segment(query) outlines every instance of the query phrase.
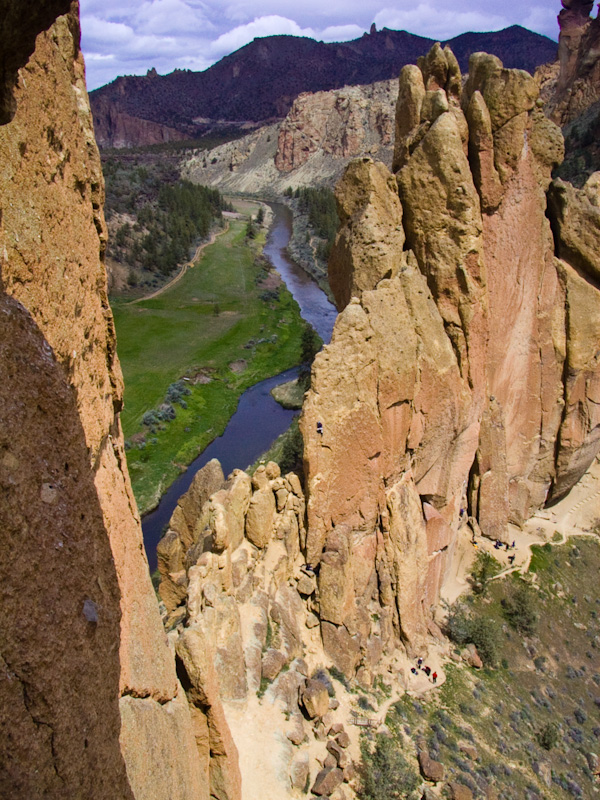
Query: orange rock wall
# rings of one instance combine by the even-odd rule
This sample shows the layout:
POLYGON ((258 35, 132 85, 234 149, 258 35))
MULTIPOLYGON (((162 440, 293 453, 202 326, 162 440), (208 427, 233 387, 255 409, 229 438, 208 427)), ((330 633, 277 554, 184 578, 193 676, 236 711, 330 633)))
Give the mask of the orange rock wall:
MULTIPOLYGON (((365 158, 351 163, 336 191, 342 225, 330 262, 331 284, 340 312, 330 344, 316 357, 301 422, 305 445, 308 520, 307 557, 312 565, 335 558, 352 565, 363 540, 375 532, 379 546, 370 566, 378 578, 361 594, 340 598, 340 613, 322 626, 324 643, 335 661, 347 671, 369 665, 369 641, 374 632, 363 612, 390 622, 393 635, 383 644, 418 649, 427 631, 452 554, 458 527, 470 512, 485 535, 507 541, 509 521, 519 525, 550 498, 561 496, 579 479, 600 449, 596 391, 600 373, 590 345, 596 339, 600 296, 594 276, 600 258, 594 245, 597 222, 597 179, 583 191, 551 189, 562 223, 547 210, 551 171, 563 158, 562 135, 540 110, 536 82, 524 71, 504 69, 497 57, 473 55, 465 88, 453 54, 437 45, 415 66, 404 68, 400 77, 394 162, 396 187, 385 167, 365 158), (343 643, 350 636, 358 650, 353 664, 341 664, 343 643)), ((326 594, 330 570, 320 568, 320 595, 326 594)))
POLYGON ((122 403, 122 384, 112 317, 107 299, 104 257, 106 234, 103 214, 104 184, 92 124, 79 41, 78 3, 55 9, 29 36, 21 33, 38 20, 25 5, 12 3, 9 16, 16 32, 10 42, 23 48, 15 59, 15 73, 4 84, 14 86, 0 130, 0 351, 0 465, 2 544, 0 675, 2 742, 0 746, 0 793, 4 798, 75 797, 191 800, 209 792, 198 762, 192 717, 160 619, 143 547, 140 523, 127 472, 118 413, 122 403))

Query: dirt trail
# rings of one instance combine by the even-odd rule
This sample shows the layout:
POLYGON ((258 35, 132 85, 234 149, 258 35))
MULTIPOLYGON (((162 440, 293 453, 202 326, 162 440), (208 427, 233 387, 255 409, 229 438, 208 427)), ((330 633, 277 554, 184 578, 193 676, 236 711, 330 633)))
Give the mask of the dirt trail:
POLYGON ((155 298, 160 295, 165 291, 175 285, 183 276, 187 272, 188 268, 193 268, 198 261, 204 249, 208 246, 214 244, 218 236, 224 235, 229 230, 230 224, 228 220, 225 227, 219 231, 213 231, 208 239, 198 246, 191 260, 182 265, 177 275, 157 290, 147 295, 132 300, 128 305, 134 304, 155 298))

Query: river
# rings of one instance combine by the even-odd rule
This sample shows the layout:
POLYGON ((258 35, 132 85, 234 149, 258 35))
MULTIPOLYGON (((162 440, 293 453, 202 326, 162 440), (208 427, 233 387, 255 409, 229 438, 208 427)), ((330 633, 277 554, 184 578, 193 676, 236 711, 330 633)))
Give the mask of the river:
MULTIPOLYGON (((181 495, 187 491, 197 471, 213 458, 220 460, 225 476, 235 468, 245 468, 256 461, 289 426, 296 412, 281 407, 270 394, 272 387, 290 380, 297 375, 299 369, 295 368, 251 386, 241 397, 237 407, 222 436, 216 438, 188 467, 174 482, 162 497, 157 508, 142 519, 143 536, 151 573, 157 568, 156 547, 181 495)), ((300 308, 303 318, 313 326, 325 343, 329 342, 337 313, 325 294, 308 274, 291 260, 285 250, 291 235, 292 214, 285 205, 272 204, 273 219, 265 247, 263 252, 280 274, 300 308)))

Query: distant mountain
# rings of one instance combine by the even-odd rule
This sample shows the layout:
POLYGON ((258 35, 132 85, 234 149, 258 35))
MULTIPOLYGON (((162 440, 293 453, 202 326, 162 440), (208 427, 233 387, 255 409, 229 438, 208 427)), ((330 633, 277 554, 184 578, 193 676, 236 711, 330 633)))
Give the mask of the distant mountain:
MULTIPOLYGON (((362 85, 397 77, 401 68, 427 52, 433 44, 433 40, 408 33, 385 29, 373 31, 354 41, 339 43, 325 43, 302 37, 276 36, 257 39, 224 58, 204 72, 177 71, 162 77, 152 70, 144 77, 121 77, 90 94, 99 145, 119 147, 198 137, 220 127, 248 128, 284 118, 298 94, 340 88, 346 85, 362 85)), ((551 40, 517 25, 501 31, 490 33, 466 33, 448 41, 465 72, 471 53, 483 50, 498 55, 507 67, 517 67, 532 71, 541 64, 556 58, 557 44, 551 40)))

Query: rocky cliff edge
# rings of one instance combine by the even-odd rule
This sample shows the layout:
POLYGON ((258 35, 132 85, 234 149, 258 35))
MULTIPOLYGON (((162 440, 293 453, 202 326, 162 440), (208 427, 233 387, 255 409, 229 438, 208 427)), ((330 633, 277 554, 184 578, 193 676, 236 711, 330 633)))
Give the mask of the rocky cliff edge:
MULTIPOLYGON (((104 255, 106 237, 103 213, 104 186, 85 84, 77 2, 53 1, 32 8, 17 2, 2 2, 1 25, 10 27, 4 38, 0 128, 0 420, 1 553, 0 608, 0 697, 2 732, 0 751, 0 795, 5 798, 122 798, 188 800, 211 796, 212 789, 199 752, 197 729, 218 699, 184 658, 177 669, 160 620, 143 547, 140 523, 127 472, 119 415, 122 402, 122 381, 107 294, 104 255), (194 689, 183 692, 182 681, 194 689)), ((218 793, 220 800, 240 796, 238 763, 232 750, 227 786, 218 793)))
POLYGON ((369 657, 374 615, 391 630, 397 643, 417 652, 428 630, 460 526, 470 523, 474 532, 506 542, 509 523, 522 524, 536 509, 564 495, 587 469, 600 448, 599 385, 600 297, 597 280, 599 219, 596 176, 581 192, 562 182, 551 183, 551 171, 563 158, 562 133, 542 114, 535 82, 527 72, 505 69, 495 56, 473 54, 465 87, 454 54, 438 45, 416 66, 405 66, 400 77, 393 174, 368 158, 351 163, 336 190, 342 226, 330 262, 330 282, 340 311, 331 343, 316 358, 302 417, 307 483, 307 561, 321 565, 319 582, 327 582, 333 568, 344 573, 343 585, 352 586, 357 572, 372 571, 358 590, 338 594, 331 615, 320 618, 323 640, 330 654, 356 651, 355 669, 369 657))

